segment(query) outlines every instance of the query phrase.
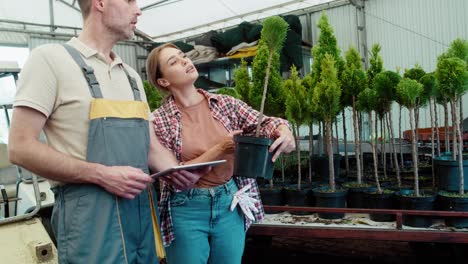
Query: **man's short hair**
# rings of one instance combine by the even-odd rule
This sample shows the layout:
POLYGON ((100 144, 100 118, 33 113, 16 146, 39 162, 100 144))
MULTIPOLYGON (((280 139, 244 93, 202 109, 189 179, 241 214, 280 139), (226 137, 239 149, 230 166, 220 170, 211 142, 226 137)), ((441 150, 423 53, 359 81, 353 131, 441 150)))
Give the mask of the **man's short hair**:
POLYGON ((88 16, 90 12, 92 0, 78 0, 79 5, 82 15, 83 19, 86 19, 88 16))

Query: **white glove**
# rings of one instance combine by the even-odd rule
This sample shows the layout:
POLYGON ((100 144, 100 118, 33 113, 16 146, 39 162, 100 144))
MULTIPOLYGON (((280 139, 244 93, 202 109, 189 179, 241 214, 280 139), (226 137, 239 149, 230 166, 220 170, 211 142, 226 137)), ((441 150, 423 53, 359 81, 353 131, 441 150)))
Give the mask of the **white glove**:
POLYGON ((259 202, 258 200, 252 197, 256 194, 251 192, 246 193, 246 191, 250 189, 252 184, 248 184, 239 190, 234 194, 232 202, 230 206, 230 209, 232 212, 238 203, 240 207, 243 212, 250 220, 254 221, 255 219, 252 212, 257 213, 259 210, 255 207, 255 203, 259 202))

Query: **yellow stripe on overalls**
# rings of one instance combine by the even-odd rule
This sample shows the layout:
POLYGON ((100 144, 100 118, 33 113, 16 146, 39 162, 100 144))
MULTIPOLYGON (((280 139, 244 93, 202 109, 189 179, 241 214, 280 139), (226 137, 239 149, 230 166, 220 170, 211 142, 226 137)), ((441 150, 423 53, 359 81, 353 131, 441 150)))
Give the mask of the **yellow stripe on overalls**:
POLYGON ((155 242, 156 252, 159 260, 165 259, 166 255, 165 254, 165 250, 164 248, 160 230, 159 223, 157 219, 157 217, 154 203, 153 196, 151 188, 148 188, 148 192, 150 203, 152 218, 154 236, 155 242))
POLYGON ((149 114, 149 108, 146 102, 138 101, 119 101, 103 99, 96 99, 91 102, 90 118, 91 120, 101 118, 107 117, 122 118, 139 118, 143 119, 148 120, 149 114))

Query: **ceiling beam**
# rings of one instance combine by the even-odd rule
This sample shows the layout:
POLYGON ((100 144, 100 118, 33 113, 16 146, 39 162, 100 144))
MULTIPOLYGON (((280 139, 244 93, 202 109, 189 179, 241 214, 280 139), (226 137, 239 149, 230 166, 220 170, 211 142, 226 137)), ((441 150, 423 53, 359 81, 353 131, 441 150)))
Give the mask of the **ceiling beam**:
POLYGON ((284 7, 298 2, 303 2, 306 0, 293 0, 288 2, 276 5, 261 9, 234 16, 219 20, 208 23, 202 25, 198 25, 194 27, 188 28, 181 30, 157 36, 152 36, 152 38, 161 38, 165 37, 182 33, 187 31, 191 31, 203 27, 214 25, 214 24, 225 23, 231 20, 242 18, 246 16, 252 15, 257 13, 261 13, 272 9, 284 7))

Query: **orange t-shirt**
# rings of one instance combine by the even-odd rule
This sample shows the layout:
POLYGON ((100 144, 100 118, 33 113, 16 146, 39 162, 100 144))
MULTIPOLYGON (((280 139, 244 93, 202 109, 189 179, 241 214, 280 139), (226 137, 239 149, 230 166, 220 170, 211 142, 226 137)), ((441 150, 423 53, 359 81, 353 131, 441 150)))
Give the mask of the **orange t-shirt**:
MULTIPOLYGON (((182 161, 186 161, 191 160, 201 155, 209 149, 221 141, 229 132, 218 120, 214 119, 210 110, 207 99, 205 97, 201 102, 195 105, 187 107, 178 106, 181 113, 182 151, 182 161)), ((227 159, 226 163, 213 167, 211 171, 201 177, 195 186, 198 188, 207 188, 221 185, 227 182, 232 177, 234 162, 234 153, 229 154, 224 154, 217 159, 227 159)))

